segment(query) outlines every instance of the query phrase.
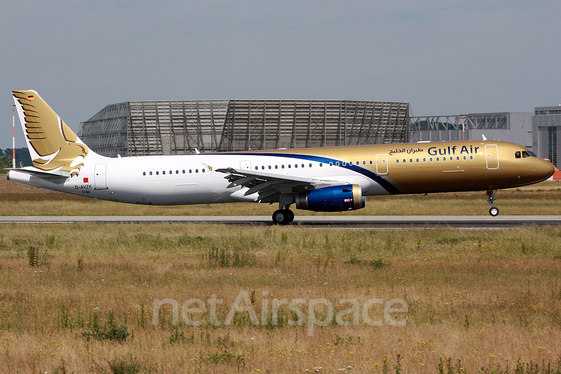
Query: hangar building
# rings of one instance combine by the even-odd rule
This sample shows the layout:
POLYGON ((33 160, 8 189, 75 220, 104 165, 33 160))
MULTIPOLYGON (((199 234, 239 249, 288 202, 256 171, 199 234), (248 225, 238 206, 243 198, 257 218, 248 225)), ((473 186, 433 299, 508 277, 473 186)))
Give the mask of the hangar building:
POLYGON ((498 140, 516 143, 532 149, 532 113, 522 112, 500 112, 496 113, 478 113, 448 116, 437 116, 411 117, 411 134, 410 138, 412 142, 425 141, 437 142, 442 141, 471 140, 481 140, 483 135, 490 140, 498 140))
POLYGON ((561 144, 556 140, 561 138, 561 105, 557 106, 537 107, 536 106, 534 115, 532 119, 533 129, 533 146, 538 157, 550 159, 552 163, 558 167, 561 166, 557 161, 561 161, 560 154, 561 156, 561 144))
POLYGON ((291 148, 396 143, 409 141, 410 110, 408 102, 395 102, 329 100, 206 100, 202 101, 133 101, 109 105, 81 125, 79 136, 94 151, 105 156, 114 157, 118 155, 126 156, 185 154, 199 152, 215 152, 291 148))

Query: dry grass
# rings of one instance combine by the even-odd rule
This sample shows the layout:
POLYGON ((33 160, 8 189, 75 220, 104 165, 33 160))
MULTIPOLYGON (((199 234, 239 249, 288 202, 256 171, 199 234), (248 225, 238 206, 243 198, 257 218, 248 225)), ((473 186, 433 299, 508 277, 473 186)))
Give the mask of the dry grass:
MULTIPOLYGON (((548 227, 511 230, 323 230, 295 227, 230 227, 215 225, 85 225, 9 225, 2 226, 0 241, 0 367, 1 373, 40 372, 116 372, 119 365, 133 372, 180 373, 184 372, 295 373, 322 367, 321 372, 334 372, 352 365, 354 372, 396 372, 397 356, 401 372, 437 373, 440 359, 474 373, 515 367, 517 362, 557 365, 561 352, 559 337, 561 330, 561 229, 548 227), (395 315, 397 319, 407 318, 406 326, 337 325, 317 326, 309 337, 306 326, 287 326, 289 312, 283 312, 279 326, 252 326, 246 312, 238 312, 230 326, 211 327, 207 313, 203 314, 203 326, 172 325, 170 306, 161 307, 159 325, 151 325, 153 299, 173 298, 181 305, 190 298, 209 299, 213 293, 225 302, 218 305, 218 318, 223 321, 238 294, 247 289, 260 319, 263 299, 329 299, 338 313, 349 305, 339 305, 339 299, 357 299, 361 306, 369 299, 405 299, 410 307, 408 313, 395 315), (38 249, 38 266, 29 266, 30 247, 38 249), (212 253, 227 253, 231 261, 216 261, 212 253), (131 335, 119 341, 118 328, 123 326, 131 335)), ((383 319, 382 307, 373 307, 373 318, 383 319)))

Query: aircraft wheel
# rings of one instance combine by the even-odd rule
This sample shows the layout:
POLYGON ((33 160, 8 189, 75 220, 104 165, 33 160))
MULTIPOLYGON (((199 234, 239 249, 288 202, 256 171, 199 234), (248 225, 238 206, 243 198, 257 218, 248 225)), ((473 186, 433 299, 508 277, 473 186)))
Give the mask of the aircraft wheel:
POLYGON ((294 221, 294 217, 295 217, 294 213, 290 210, 286 210, 286 211, 288 215, 288 222, 290 223, 294 221))
POLYGON ((289 223, 289 216, 286 212, 285 210, 278 210, 273 213, 272 218, 274 224, 283 225, 285 225, 289 223))
POLYGON ((490 215, 494 217, 498 216, 499 213, 499 209, 495 207, 491 207, 489 211, 490 215))

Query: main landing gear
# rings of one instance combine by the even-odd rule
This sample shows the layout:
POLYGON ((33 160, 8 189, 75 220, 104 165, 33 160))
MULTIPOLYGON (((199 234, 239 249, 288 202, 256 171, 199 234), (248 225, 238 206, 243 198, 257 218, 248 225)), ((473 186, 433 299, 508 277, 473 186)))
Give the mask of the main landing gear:
POLYGON ((487 201, 491 206, 491 208, 489 210, 490 215, 494 217, 498 216, 499 212, 499 209, 494 206, 494 201, 496 200, 495 195, 496 194, 498 190, 492 191, 494 190, 489 190, 488 189, 487 194, 489 197, 487 201))
POLYGON ((280 209, 274 212, 272 216, 273 224, 284 225, 288 224, 294 221, 294 214, 291 210, 286 208, 287 209, 280 209))

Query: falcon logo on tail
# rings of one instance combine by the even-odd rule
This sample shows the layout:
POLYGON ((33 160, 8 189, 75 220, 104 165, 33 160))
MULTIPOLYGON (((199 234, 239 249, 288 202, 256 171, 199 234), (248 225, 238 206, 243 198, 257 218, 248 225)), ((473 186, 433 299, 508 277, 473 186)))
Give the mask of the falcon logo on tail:
POLYGON ((67 172, 71 177, 78 176, 82 166, 84 165, 81 161, 87 156, 90 150, 58 116, 35 91, 26 90, 24 91, 13 91, 13 94, 33 162, 34 167, 46 172, 55 171, 67 172))

